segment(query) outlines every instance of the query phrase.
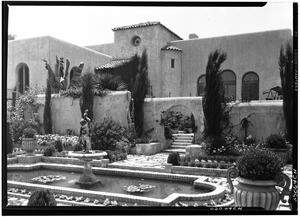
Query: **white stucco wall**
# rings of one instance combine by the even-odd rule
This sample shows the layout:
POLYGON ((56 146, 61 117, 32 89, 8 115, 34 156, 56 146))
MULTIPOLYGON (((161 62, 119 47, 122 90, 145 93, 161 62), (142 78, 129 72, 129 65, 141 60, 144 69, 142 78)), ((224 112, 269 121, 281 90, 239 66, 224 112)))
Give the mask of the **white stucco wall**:
POLYGON ((110 61, 112 57, 95 51, 90 49, 78 46, 49 36, 44 37, 40 37, 27 39, 9 41, 8 46, 8 54, 7 89, 13 89, 17 81, 16 71, 19 64, 24 63, 29 67, 29 84, 32 88, 36 86, 42 88, 46 86, 47 71, 43 59, 47 60, 54 71, 54 69, 57 54, 59 59, 61 56, 70 60, 70 71, 73 66, 78 66, 81 62, 85 62, 83 72, 90 68, 93 72, 95 66, 97 67, 110 61))
MULTIPOLYGON (((254 126, 249 126, 248 134, 250 134, 260 141, 265 140, 270 135, 274 133, 282 133, 285 129, 285 125, 282 106, 283 105, 282 101, 256 101, 248 103, 240 103, 234 106, 230 114, 230 121, 235 126, 231 131, 243 141, 244 135, 244 131, 240 130, 241 126, 239 125, 242 119, 253 113, 251 122, 254 126)), ((161 119, 161 112, 174 107, 179 106, 184 107, 192 112, 195 118, 195 123, 198 128, 195 135, 195 139, 202 138, 202 133, 204 128, 203 121, 204 116, 202 106, 202 97, 172 97, 168 98, 152 98, 154 99, 147 98, 144 105, 144 124, 145 130, 155 127, 155 131, 157 134, 158 141, 163 141, 164 135, 163 127, 159 124, 161 119)))
MULTIPOLYGON (((108 94, 103 98, 99 97, 94 97, 93 121, 100 122, 103 118, 107 117, 111 117, 114 121, 118 122, 123 126, 128 128, 129 105, 131 96, 129 91, 120 91, 118 92, 112 92, 108 94)), ((81 114, 79 103, 79 99, 75 100, 69 97, 59 97, 53 93, 51 103, 51 111, 54 133, 65 134, 67 129, 73 129, 78 134, 79 134, 81 114)), ((43 123, 44 106, 45 100, 45 95, 38 95, 38 102, 43 105, 39 108, 39 120, 43 123)))

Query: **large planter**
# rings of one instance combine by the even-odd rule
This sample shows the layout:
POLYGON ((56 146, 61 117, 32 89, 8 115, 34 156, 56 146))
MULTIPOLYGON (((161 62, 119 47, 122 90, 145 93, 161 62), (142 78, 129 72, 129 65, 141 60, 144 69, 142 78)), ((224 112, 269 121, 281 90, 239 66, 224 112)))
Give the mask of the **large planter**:
POLYGON ((30 156, 34 156, 34 153, 33 153, 37 147, 37 143, 35 139, 36 138, 22 138, 22 148, 25 152, 26 151, 27 154, 25 155, 30 156))
POLYGON ((276 210, 278 206, 280 200, 287 202, 283 199, 287 191, 288 192, 290 184, 290 179, 285 173, 281 173, 276 176, 274 180, 257 180, 255 181, 238 177, 238 170, 235 168, 229 168, 227 172, 227 180, 230 185, 231 191, 233 195, 236 206, 249 207, 261 207, 267 210, 276 210), (236 178, 237 177, 236 181, 239 183, 234 187, 230 178, 236 178), (282 192, 279 192, 275 186, 279 186, 283 188, 282 192))
POLYGON ((282 160, 284 164, 286 164, 288 159, 288 150, 290 149, 279 149, 269 148, 267 149, 276 155, 282 160))

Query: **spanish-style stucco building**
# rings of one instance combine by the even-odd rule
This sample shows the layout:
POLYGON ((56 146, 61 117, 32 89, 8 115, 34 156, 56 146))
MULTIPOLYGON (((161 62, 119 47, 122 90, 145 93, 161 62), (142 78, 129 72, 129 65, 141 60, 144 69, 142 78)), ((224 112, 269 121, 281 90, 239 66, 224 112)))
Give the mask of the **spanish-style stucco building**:
POLYGON ((114 42, 109 44, 103 44, 81 47, 50 37, 44 37, 13 41, 9 42, 8 53, 8 89, 20 88, 27 84, 40 87, 45 86, 47 73, 44 68, 43 58, 48 59, 54 65, 55 55, 68 58, 72 66, 77 65, 81 62, 85 62, 85 67, 95 68, 107 64, 111 68, 136 54, 141 55, 143 50, 147 48, 149 77, 152 88, 152 92, 155 97, 184 96, 200 96, 203 92, 204 76, 209 53, 216 49, 220 49, 227 53, 227 60, 221 65, 224 71, 222 75, 226 89, 227 95, 238 100, 242 100, 243 82, 250 81, 251 85, 251 92, 246 96, 252 100, 265 99, 263 91, 281 85, 278 66, 280 47, 292 38, 291 30, 287 29, 219 37, 200 39, 196 34, 190 34, 189 39, 185 40, 159 22, 149 22, 114 28, 114 42), (30 74, 26 81, 26 69, 30 74), (23 79, 24 84, 20 85, 23 79), (19 76, 24 74, 23 78, 19 76))

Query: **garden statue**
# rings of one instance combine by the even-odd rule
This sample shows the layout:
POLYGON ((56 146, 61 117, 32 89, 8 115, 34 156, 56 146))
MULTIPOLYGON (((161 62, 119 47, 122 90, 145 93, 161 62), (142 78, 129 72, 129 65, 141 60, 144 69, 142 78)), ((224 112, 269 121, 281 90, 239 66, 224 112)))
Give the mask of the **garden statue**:
POLYGON ((80 141, 83 147, 83 151, 86 153, 89 153, 91 150, 90 130, 89 128, 90 120, 87 115, 88 113, 88 109, 86 109, 82 119, 80 121, 81 126, 80 131, 80 141))

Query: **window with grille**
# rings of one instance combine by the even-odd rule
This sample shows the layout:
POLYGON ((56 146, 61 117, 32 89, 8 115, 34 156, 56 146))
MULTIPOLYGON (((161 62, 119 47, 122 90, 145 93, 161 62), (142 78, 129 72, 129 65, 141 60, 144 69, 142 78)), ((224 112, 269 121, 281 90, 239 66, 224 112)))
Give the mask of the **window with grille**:
POLYGON ((248 72, 243 76, 242 83, 242 101, 244 102, 248 102, 252 100, 259 100, 259 79, 258 75, 254 72, 248 72))
POLYGON ((203 96, 204 92, 205 82, 205 75, 201 75, 198 79, 197 86, 197 95, 199 96, 203 96))
POLYGON ((24 94, 25 91, 28 90, 29 86, 29 69, 27 65, 23 64, 21 64, 18 68, 17 74, 18 76, 18 91, 19 93, 24 94))
POLYGON ((232 100, 233 101, 235 101, 236 97, 236 76, 234 72, 230 70, 224 70, 221 75, 225 90, 225 96, 232 100))

